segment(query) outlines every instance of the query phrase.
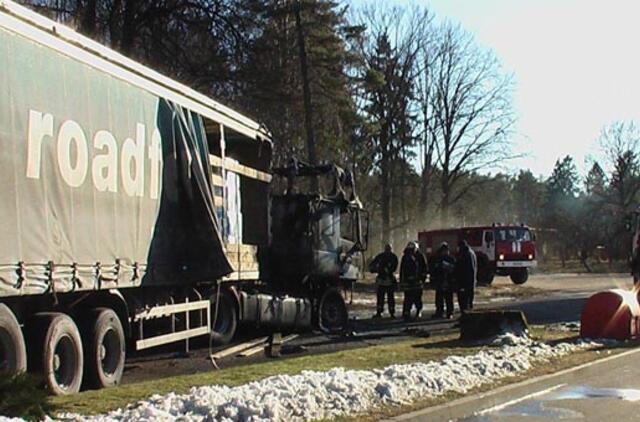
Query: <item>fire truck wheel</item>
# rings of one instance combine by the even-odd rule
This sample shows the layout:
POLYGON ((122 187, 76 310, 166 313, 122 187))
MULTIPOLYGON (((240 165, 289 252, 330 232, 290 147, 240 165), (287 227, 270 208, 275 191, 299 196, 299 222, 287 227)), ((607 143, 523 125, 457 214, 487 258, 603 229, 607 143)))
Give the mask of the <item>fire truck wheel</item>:
POLYGON ((334 289, 330 289, 324 293, 320 301, 318 312, 318 326, 323 332, 330 333, 338 333, 343 331, 347 328, 348 318, 348 311, 344 299, 338 290, 334 289))
POLYGON ((490 286, 494 280, 496 274, 492 271, 484 271, 478 273, 478 284, 486 286, 490 286))
POLYGON ((85 374, 88 387, 97 389, 113 387, 119 385, 121 380, 125 362, 125 335, 120 319, 114 311, 108 308, 97 308, 92 311, 89 317, 89 328, 85 330, 84 345, 86 352, 85 374))
POLYGON ((238 324, 238 313, 235 298, 229 293, 223 290, 217 299, 215 292, 210 298, 211 304, 211 310, 212 338, 215 345, 225 345, 231 342, 236 332, 238 324))
POLYGON ((510 273, 510 277, 513 283, 519 285, 525 284, 528 279, 529 274, 528 273, 528 269, 524 268, 523 269, 515 270, 514 272, 510 273))
POLYGON ((11 310, 5 304, 0 304, 0 375, 12 375, 26 371, 27 361, 26 347, 22 331, 16 318, 11 310))
POLYGON ((32 348, 42 351, 33 357, 35 370, 42 375, 48 390, 55 395, 65 395, 79 392, 83 376, 83 352, 82 343, 79 331, 73 320, 68 316, 62 313, 39 313, 34 316, 33 323, 34 341, 32 348))

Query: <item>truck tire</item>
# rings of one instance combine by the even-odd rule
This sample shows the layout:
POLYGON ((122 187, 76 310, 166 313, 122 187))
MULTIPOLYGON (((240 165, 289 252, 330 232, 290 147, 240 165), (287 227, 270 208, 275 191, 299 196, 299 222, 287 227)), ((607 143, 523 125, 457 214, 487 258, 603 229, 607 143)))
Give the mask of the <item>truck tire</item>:
POLYGON ((495 272, 493 268, 490 264, 489 258, 486 254, 482 252, 477 252, 477 278, 478 284, 487 286, 491 285, 493 281, 495 276, 495 272))
POLYGON ((223 290, 217 298, 215 293, 210 297, 211 305, 211 319, 212 331, 211 336, 215 345, 225 345, 230 343, 236 333, 238 325, 238 309, 235 298, 228 292, 223 290), (217 312, 216 309, 216 302, 217 304, 217 312))
POLYGON ((34 340, 30 347, 41 352, 32 355, 35 372, 42 374, 47 389, 54 395, 65 395, 79 392, 83 377, 83 348, 79 331, 73 320, 64 313, 39 313, 34 316, 33 324, 34 340))
POLYGON ((110 308, 97 308, 91 312, 88 329, 84 331, 85 367, 85 382, 87 387, 98 389, 113 387, 120 384, 125 364, 125 352, 126 341, 123 327, 118 315, 110 308))
POLYGON ((17 320, 10 308, 5 305, 0 303, 0 376, 13 375, 26 371, 27 365, 27 356, 25 343, 23 333, 17 320))
POLYGON ((319 304, 317 319, 320 330, 324 332, 333 334, 342 332, 347 328, 348 320, 348 311, 344 299, 338 290, 334 289, 330 289, 323 294, 319 304))
POLYGON ((529 274, 527 268, 522 268, 524 269, 519 269, 514 271, 510 273, 510 277, 513 283, 519 285, 525 284, 528 279, 529 274))
POLYGON ((490 270, 486 270, 478 273, 478 284, 486 286, 490 286, 494 280, 495 276, 494 272, 490 270))

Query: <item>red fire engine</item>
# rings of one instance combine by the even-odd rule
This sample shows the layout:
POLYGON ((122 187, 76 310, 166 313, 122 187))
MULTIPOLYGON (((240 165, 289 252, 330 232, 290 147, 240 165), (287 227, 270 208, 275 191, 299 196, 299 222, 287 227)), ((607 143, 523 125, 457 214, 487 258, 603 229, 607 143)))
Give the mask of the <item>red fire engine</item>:
POLYGON ((466 227, 418 232, 418 240, 421 248, 429 258, 436 253, 439 246, 444 242, 448 243, 453 253, 457 252, 457 245, 460 240, 466 240, 477 255, 478 261, 478 282, 482 284, 491 284, 495 275, 508 275, 515 284, 523 284, 528 280, 529 269, 537 265, 534 237, 529 227, 522 225, 503 225, 496 224, 489 226, 466 227))

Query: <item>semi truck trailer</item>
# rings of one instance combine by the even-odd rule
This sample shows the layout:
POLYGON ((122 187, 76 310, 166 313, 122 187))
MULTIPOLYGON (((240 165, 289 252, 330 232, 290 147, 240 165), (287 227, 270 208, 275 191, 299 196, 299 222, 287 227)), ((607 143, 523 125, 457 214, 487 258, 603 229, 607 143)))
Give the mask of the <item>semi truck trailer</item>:
POLYGON ((0 0, 0 179, 3 193, 0 208, 0 370, 5 375, 27 371, 41 374, 51 394, 71 394, 83 388, 104 388, 120 384, 127 353, 208 335, 219 345, 230 341, 240 326, 271 326, 281 330, 316 328, 332 332, 343 330, 349 320, 342 292, 361 275, 362 253, 366 248, 368 217, 357 196, 351 174, 332 164, 313 165, 294 160, 272 169, 272 144, 269 130, 245 116, 12 1, 0 0), (305 192, 300 178, 324 178, 325 190, 305 192), (274 177, 282 180, 275 189, 274 177))

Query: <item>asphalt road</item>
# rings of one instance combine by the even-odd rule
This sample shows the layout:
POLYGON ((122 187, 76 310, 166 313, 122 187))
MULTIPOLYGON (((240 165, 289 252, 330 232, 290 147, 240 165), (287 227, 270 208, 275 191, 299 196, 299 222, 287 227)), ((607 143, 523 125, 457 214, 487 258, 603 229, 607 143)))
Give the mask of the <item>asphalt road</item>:
MULTIPOLYGON (((479 288, 476 295, 476 308, 506 308, 523 310, 530 323, 535 324, 575 321, 579 320, 582 307, 586 299, 593 293, 610 288, 629 288, 633 284, 627 274, 605 275, 560 274, 556 275, 533 275, 524 286, 514 286, 507 277, 497 277, 493 286, 479 288)), ((352 313, 357 318, 352 322, 351 336, 328 336, 321 333, 303 333, 283 349, 284 358, 312 354, 326 353, 339 350, 358 348, 387 343, 454 329, 456 321, 442 320, 431 321, 427 318, 433 311, 433 292, 426 292, 424 296, 426 318, 407 324, 399 320, 374 320, 370 318, 375 311, 375 296, 372 289, 364 288, 356 294, 352 313)), ((185 347, 180 344, 130 357, 126 365, 122 383, 128 383, 159 378, 158 374, 165 377, 209 371, 213 369, 205 342, 192 342, 193 349, 187 357, 180 352, 185 347)), ((222 368, 270 360, 261 353, 248 358, 230 357, 217 362, 222 368)), ((240 340, 254 338, 266 333, 246 328, 240 340)), ((400 304, 401 295, 397 294, 397 308, 400 304)))
MULTIPOLYGON (((632 280, 630 275, 626 274, 537 274, 532 276, 524 286, 528 286, 537 288, 552 292, 562 293, 564 295, 585 295, 605 289, 618 288, 628 288, 632 287, 632 280)), ((508 284, 508 278, 497 278, 497 285, 508 284)))
POLYGON ((518 399, 512 400, 513 404, 461 420, 461 422, 546 422, 558 419, 591 422, 607 421, 628 422, 640 420, 640 365, 637 365, 637 355, 630 358, 617 360, 614 365, 609 365, 598 370, 598 364, 590 372, 560 379, 560 383, 542 391, 532 392, 518 399))
MULTIPOLYGON (((521 309, 527 317, 529 322, 535 324, 545 324, 558 322, 579 321, 584 302, 593 294, 600 291, 615 288, 630 289, 633 285, 631 277, 626 274, 557 274, 549 275, 533 275, 525 286, 537 289, 529 298, 526 294, 518 300, 504 303, 501 307, 521 309)), ((494 288, 508 283, 507 279, 500 279, 494 288)))

